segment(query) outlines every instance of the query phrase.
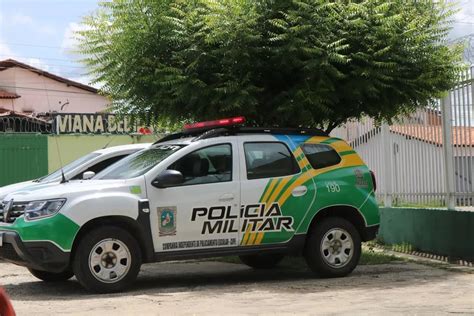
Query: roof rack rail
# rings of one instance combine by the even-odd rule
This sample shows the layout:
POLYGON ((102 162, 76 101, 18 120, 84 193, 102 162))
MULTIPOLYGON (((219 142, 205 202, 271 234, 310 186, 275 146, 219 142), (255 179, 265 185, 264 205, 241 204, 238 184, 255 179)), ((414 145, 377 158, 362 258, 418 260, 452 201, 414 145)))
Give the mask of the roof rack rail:
POLYGON ((242 134, 257 134, 259 133, 276 134, 307 135, 310 136, 328 136, 327 133, 319 129, 295 128, 276 128, 254 127, 231 127, 227 128, 223 128, 211 129, 196 137, 191 141, 194 141, 216 137, 220 136, 224 136, 242 134))
POLYGON ((196 137, 192 139, 193 142, 198 140, 207 139, 215 137, 242 134, 256 134, 260 133, 273 134, 289 134, 296 135, 319 136, 328 136, 327 133, 319 129, 300 128, 258 127, 246 127, 228 126, 230 127, 212 128, 203 128, 179 132, 168 135, 154 143, 155 144, 187 137, 196 137))
POLYGON ((152 144, 156 144, 164 142, 178 139, 188 137, 193 137, 201 135, 205 132, 212 130, 211 128, 204 128, 200 129, 197 129, 185 130, 178 132, 173 133, 166 136, 160 139, 152 144))
POLYGON ((182 137, 182 133, 180 132, 176 133, 174 133, 167 135, 160 139, 154 142, 153 145, 156 144, 172 140, 178 139, 182 137))
POLYGON ((221 136, 235 135, 236 131, 235 132, 235 128, 217 128, 209 130, 208 130, 196 137, 192 140, 193 142, 199 140, 211 138, 221 136))
POLYGON ((239 133, 258 133, 281 134, 304 135, 315 136, 328 136, 328 134, 321 129, 309 128, 291 128, 269 127, 243 127, 238 130, 239 133))

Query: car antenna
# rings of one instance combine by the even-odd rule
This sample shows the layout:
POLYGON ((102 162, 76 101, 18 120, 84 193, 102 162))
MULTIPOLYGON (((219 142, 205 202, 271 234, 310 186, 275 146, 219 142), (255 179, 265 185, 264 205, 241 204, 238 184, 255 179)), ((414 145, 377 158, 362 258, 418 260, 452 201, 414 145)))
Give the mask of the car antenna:
MULTIPOLYGON (((60 161, 61 167, 60 166, 62 179, 60 182, 60 183, 64 183, 68 182, 68 181, 65 176, 62 165, 62 161, 61 163, 60 161)), ((57 141, 56 139, 56 143, 57 145, 57 141)), ((61 157, 60 160, 61 161, 61 157)))
POLYGON ((106 143, 102 149, 106 149, 115 138, 117 135, 115 135, 111 137, 110 141, 106 143))
MULTIPOLYGON (((60 184, 64 183, 68 182, 68 181, 65 176, 63 168, 63 164, 58 142, 57 138, 59 134, 59 131, 57 136, 56 134, 54 137, 56 145, 56 148, 60 164, 61 175, 61 179, 60 184)), ((51 113, 52 113, 49 96, 49 92, 46 86, 45 80, 43 72, 39 74, 43 76, 42 77, 43 88, 46 93, 47 98, 47 102, 50 114, 51 113)), ((57 116, 54 118, 56 119, 59 117, 57 116)))

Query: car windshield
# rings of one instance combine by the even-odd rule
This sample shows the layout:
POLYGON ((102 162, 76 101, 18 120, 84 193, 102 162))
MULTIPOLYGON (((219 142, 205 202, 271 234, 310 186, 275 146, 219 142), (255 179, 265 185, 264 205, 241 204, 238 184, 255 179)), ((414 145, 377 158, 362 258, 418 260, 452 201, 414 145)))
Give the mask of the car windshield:
MULTIPOLYGON (((70 163, 63 167, 62 170, 64 174, 67 174, 78 167, 99 156, 101 155, 98 153, 88 153, 90 154, 85 155, 70 163)), ((59 169, 54 172, 44 177, 37 180, 37 182, 43 183, 50 182, 60 181, 62 177, 61 173, 61 169, 59 169)), ((73 178, 74 175, 69 176, 73 178)))
POLYGON ((97 174, 93 179, 127 179, 140 176, 144 174, 155 166, 160 162, 172 154, 184 147, 184 145, 159 145, 136 153, 127 157, 97 174))

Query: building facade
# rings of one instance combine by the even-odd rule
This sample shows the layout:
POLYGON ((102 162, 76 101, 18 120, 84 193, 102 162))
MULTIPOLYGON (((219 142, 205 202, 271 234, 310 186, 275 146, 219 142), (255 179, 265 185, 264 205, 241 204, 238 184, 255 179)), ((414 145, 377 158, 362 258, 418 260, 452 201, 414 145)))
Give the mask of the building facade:
POLYGON ((11 112, 19 113, 29 115, 33 117, 44 116, 44 114, 57 112, 80 113, 93 113, 104 112, 107 108, 110 102, 106 97, 99 94, 97 89, 56 75, 11 59, 0 61, 0 113, 11 112))

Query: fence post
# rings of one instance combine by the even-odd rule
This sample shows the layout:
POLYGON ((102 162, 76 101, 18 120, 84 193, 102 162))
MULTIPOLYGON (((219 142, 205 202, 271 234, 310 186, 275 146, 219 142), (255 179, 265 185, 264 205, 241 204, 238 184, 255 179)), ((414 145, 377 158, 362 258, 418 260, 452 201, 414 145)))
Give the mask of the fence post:
POLYGON ((443 144, 444 164, 445 168, 446 190, 446 205, 449 210, 454 210, 456 205, 455 196, 454 164, 453 158, 452 127, 452 110, 451 105, 450 94, 448 91, 448 95, 445 98, 441 99, 442 126, 443 140, 443 144))
POLYGON ((392 154, 393 150, 390 135, 390 129, 388 124, 384 122, 381 126, 381 133, 383 145, 383 152, 382 156, 384 160, 386 168, 384 170, 383 174, 385 191, 384 196, 384 207, 392 207, 392 197, 393 193, 392 180, 392 176, 394 167, 393 165, 392 154))

